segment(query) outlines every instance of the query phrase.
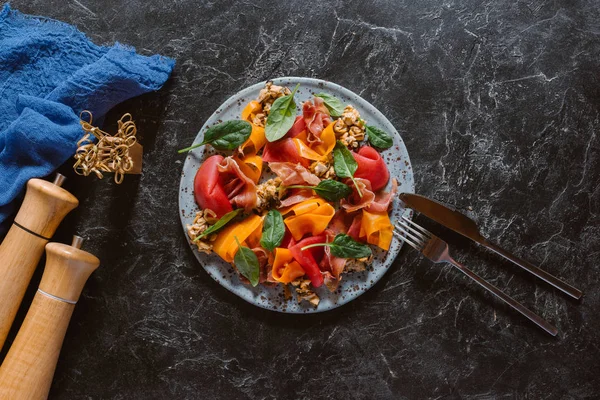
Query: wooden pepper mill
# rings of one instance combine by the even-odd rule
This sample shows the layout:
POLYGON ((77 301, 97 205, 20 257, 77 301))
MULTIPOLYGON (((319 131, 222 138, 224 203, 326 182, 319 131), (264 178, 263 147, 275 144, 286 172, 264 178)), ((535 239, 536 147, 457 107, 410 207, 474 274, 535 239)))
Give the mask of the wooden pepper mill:
POLYGON ((46 245, 47 261, 40 285, 25 319, 4 361, 0 367, 0 399, 24 400, 46 399, 48 395, 65 334, 73 311, 88 277, 99 265, 100 261, 93 255, 80 249, 83 239, 75 235, 71 246, 58 243, 50 243, 46 245))
POLYGON ((53 183, 39 179, 28 180, 26 193, 23 203, 10 229, 0 247, 0 349, 2 348, 29 283, 44 251, 44 247, 53 235, 56 229, 65 216, 78 205, 78 200, 71 193, 60 187, 66 178, 59 173, 53 183))

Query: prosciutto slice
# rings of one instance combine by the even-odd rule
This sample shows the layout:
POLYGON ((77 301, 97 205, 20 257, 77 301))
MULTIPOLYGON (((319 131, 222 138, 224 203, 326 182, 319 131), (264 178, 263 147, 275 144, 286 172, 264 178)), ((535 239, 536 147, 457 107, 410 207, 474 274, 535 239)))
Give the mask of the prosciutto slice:
POLYGON ((275 162, 289 162, 293 164, 300 164, 304 166, 308 166, 310 161, 301 157, 296 146, 291 138, 285 138, 274 142, 268 142, 263 149, 263 153, 262 157, 263 161, 270 163, 275 162))
MULTIPOLYGON (((320 268, 324 271, 323 274, 324 283, 328 288, 332 292, 336 290, 341 280, 341 275, 345 267, 347 261, 346 259, 337 257, 331 254, 330 247, 324 247, 324 256, 320 263, 320 268)), ((325 231, 327 243, 333 241, 336 234, 333 230, 329 229, 325 231)))
POLYGON ((224 189, 231 204, 238 208, 244 208, 245 212, 250 213, 252 209, 256 205, 257 201, 256 186, 253 180, 246 176, 241 170, 239 166, 231 156, 223 159, 223 160, 218 166, 218 170, 224 182, 224 189))
POLYGON ((298 115, 295 120, 294 124, 290 130, 286 135, 286 137, 293 138, 297 136, 303 131, 306 129, 306 124, 304 119, 302 115, 298 115))
POLYGON ((342 233, 348 234, 350 236, 355 240, 360 241, 364 241, 361 239, 359 239, 361 226, 362 222, 362 212, 354 213, 347 213, 343 208, 338 210, 332 219, 328 228, 328 231, 333 233, 335 235, 342 233))
POLYGON ((390 192, 382 191, 376 193, 375 198, 371 204, 367 208, 368 211, 375 212, 384 212, 388 210, 397 192, 398 184, 397 180, 394 177, 392 180, 392 188, 390 192))
POLYGON ((309 199, 315 197, 311 189, 291 189, 289 195, 285 199, 280 202, 280 208, 288 207, 309 199))
POLYGON ((320 135, 324 128, 331 123, 330 115, 328 110, 325 106, 323 100, 319 97, 314 97, 314 101, 308 100, 303 105, 303 114, 307 132, 307 141, 309 144, 321 142, 320 135))
POLYGON ((282 185, 286 186, 297 185, 310 185, 312 186, 320 184, 320 179, 301 165, 288 162, 270 162, 269 165, 270 169, 282 180, 282 185))
POLYGON ((348 212, 353 212, 363 208, 371 212, 384 212, 388 210, 393 199, 397 191, 398 184, 396 178, 392 179, 392 187, 391 192, 381 191, 374 193, 371 188, 371 184, 369 180, 361 178, 355 178, 356 181, 363 196, 361 198, 358 194, 352 182, 349 179, 346 183, 353 188, 353 193, 346 199, 342 199, 340 203, 342 208, 343 208, 348 212))
POLYGON ((371 188, 371 184, 369 180, 361 178, 355 178, 356 183, 363 197, 360 197, 357 191, 355 186, 350 179, 347 180, 346 184, 353 188, 353 193, 346 199, 342 199, 340 202, 341 207, 350 213, 366 207, 370 206, 375 199, 375 195, 371 188))

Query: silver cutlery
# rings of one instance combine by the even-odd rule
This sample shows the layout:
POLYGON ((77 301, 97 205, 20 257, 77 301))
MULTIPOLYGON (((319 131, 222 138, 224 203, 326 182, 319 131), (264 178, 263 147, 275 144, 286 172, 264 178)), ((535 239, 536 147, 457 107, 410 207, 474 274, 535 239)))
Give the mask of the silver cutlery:
POLYGON ((558 278, 526 261, 515 256, 507 251, 492 243, 480 233, 475 221, 457 211, 426 197, 420 195, 409 193, 401 193, 399 197, 408 207, 417 211, 435 221, 493 251, 556 288, 576 299, 581 298, 583 292, 558 278))
POLYGON ((403 216, 394 227, 394 234, 400 239, 421 253, 427 258, 436 263, 449 263, 490 292, 533 322, 552 336, 556 336, 558 332, 557 328, 552 325, 539 316, 499 289, 479 276, 457 261, 449 254, 449 248, 447 243, 427 230, 403 216))

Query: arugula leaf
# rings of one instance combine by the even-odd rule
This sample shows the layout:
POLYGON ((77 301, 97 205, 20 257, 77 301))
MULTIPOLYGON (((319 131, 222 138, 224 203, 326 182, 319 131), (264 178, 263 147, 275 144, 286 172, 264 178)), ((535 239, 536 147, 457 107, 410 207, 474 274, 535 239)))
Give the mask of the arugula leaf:
POLYGON ((261 246, 267 250, 272 251, 281 244, 285 234, 285 227, 281 213, 276 210, 271 210, 266 214, 262 235, 260 242, 261 246))
POLYGON ((283 96, 276 99, 270 109, 265 128, 265 136, 269 142, 273 142, 281 138, 292 128, 295 118, 296 104, 294 100, 294 95, 300 85, 298 83, 290 95, 283 96))
POLYGON ((241 245, 236 235, 234 238, 238 246, 238 250, 234 257, 234 263, 239 272, 250 281, 250 282, 254 287, 258 285, 260 272, 260 267, 258 259, 255 253, 249 248, 241 245))
POLYGON ((362 199, 362 194, 354 178, 354 174, 359 166, 351 153, 344 144, 338 141, 335 146, 333 152, 334 169, 337 176, 343 178, 350 178, 355 186, 358 194, 362 199))
POLYGON ((249 122, 240 120, 229 120, 208 128, 205 133, 203 142, 178 151, 178 153, 183 153, 206 144, 210 144, 218 150, 231 150, 235 149, 241 145, 251 136, 252 126, 249 122))
POLYGON ((222 217, 214 224, 210 226, 197 237, 194 240, 194 242, 202 238, 219 230, 223 227, 239 214, 243 209, 240 208, 232 211, 226 214, 222 217))
POLYGON ((382 149, 387 149, 393 146, 393 138, 386 132, 376 127, 370 126, 366 126, 366 130, 368 135, 368 139, 371 144, 375 147, 382 149))
POLYGON ((331 179, 326 179, 328 180, 323 180, 316 186, 293 185, 286 188, 313 189, 319 196, 328 201, 332 202, 336 202, 342 199, 348 197, 352 193, 352 189, 344 183, 336 181, 331 179))
POLYGON ((344 110, 345 106, 339 99, 332 95, 325 93, 321 93, 314 96, 322 98, 326 107, 329 111, 332 117, 338 117, 342 115, 344 110))
POLYGON ((344 258, 361 258, 368 257, 372 254, 372 250, 368 245, 360 243, 356 241, 346 234, 337 234, 331 243, 318 243, 306 246, 301 249, 303 251, 310 248, 324 246, 330 246, 331 254, 337 257, 344 258))

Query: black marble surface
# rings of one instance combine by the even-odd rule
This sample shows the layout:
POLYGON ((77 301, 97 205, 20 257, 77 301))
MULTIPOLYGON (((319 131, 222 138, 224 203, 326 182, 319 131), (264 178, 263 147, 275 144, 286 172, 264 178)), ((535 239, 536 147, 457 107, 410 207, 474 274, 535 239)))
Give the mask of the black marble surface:
POLYGON ((174 74, 162 91, 130 100, 110 112, 107 129, 126 111, 134 114, 145 147, 143 176, 126 178, 123 185, 71 176, 66 186, 82 203, 62 224, 55 238, 65 243, 73 232, 90 238, 84 247, 102 260, 101 268, 90 278, 70 325, 49 398, 54 399, 320 399, 464 398, 589 399, 600 396, 600 268, 597 260, 600 256, 600 4, 596 1, 369 1, 355 2, 166 1, 14 0, 11 6, 24 12, 52 17, 74 24, 97 43, 123 42, 146 54, 161 53, 178 59, 174 74), (418 216, 417 220, 450 241, 461 261, 560 328, 560 336, 553 339, 449 267, 432 264, 405 247, 390 272, 366 294, 336 311, 307 316, 280 315, 249 305, 212 281, 196 261, 184 238, 178 217, 177 196, 183 158, 175 151, 190 143, 205 120, 221 102, 240 89, 264 79, 284 75, 316 77, 334 81, 358 93, 378 107, 400 131, 411 155, 418 192, 457 206, 480 222, 484 235, 583 289, 585 298, 574 302, 507 262, 418 216))

